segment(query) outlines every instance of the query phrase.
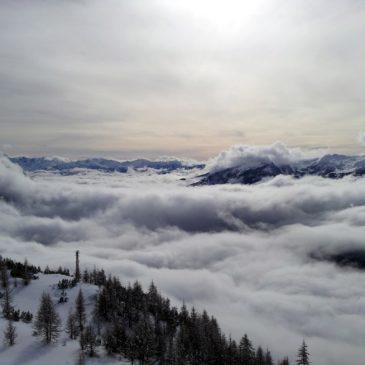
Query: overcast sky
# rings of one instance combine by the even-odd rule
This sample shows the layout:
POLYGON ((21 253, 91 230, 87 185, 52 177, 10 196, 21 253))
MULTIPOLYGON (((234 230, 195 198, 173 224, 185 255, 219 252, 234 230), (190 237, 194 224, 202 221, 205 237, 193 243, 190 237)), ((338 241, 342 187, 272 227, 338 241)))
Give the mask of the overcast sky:
POLYGON ((361 134, 365 129, 365 21, 365 2, 355 0, 291 0, 213 1, 209 0, 161 1, 125 1, 121 0, 85 1, 11 1, 1 0, 0 8, 0 149, 9 154, 49 155, 55 154, 73 157, 104 155, 119 157, 174 155, 205 159, 234 144, 270 144, 279 140, 290 146, 323 148, 350 153, 363 151, 361 134))

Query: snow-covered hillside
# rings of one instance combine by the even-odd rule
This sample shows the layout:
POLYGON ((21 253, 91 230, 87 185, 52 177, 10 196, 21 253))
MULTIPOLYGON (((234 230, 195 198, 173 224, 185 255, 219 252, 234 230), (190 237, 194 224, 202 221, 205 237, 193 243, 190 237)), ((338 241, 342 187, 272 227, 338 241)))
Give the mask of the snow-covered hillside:
MULTIPOLYGON (((16 331, 18 336, 14 346, 8 347, 1 342, 0 347, 0 365, 73 365, 79 363, 80 346, 78 340, 70 340, 65 330, 65 326, 69 312, 73 309, 77 294, 81 288, 85 299, 85 307, 88 314, 87 318, 91 318, 91 312, 94 306, 96 295, 99 289, 94 285, 82 283, 77 284, 74 288, 67 289, 68 302, 64 303, 59 303, 61 291, 56 285, 60 280, 66 277, 58 274, 44 274, 40 273, 37 280, 32 280, 28 286, 19 285, 12 289, 13 302, 13 306, 21 311, 29 311, 35 316, 38 310, 40 298, 43 292, 49 292, 52 298, 56 309, 62 320, 62 332, 56 344, 44 345, 41 341, 39 337, 33 336, 33 322, 28 324, 21 321, 15 322, 16 331)), ((86 365, 97 364, 109 365, 120 364, 129 364, 129 362, 121 362, 120 359, 107 356, 100 346, 98 358, 87 358, 83 360, 86 365)), ((7 322, 3 317, 0 317, 1 337, 6 326, 7 322)))

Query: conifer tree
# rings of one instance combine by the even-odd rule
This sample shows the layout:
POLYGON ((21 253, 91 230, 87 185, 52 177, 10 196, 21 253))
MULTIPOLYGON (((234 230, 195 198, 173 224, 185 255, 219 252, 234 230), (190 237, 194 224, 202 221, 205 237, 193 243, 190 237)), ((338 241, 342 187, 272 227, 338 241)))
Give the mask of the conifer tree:
MULTIPOLYGON (((148 294, 147 292, 147 297, 149 305, 149 310, 152 314, 156 316, 158 313, 159 301, 160 297, 157 289, 153 281, 152 281, 149 287, 148 294)), ((157 316, 156 319, 158 319, 157 316)))
POLYGON ((265 358, 264 353, 260 345, 257 349, 256 354, 255 361, 255 365, 265 365, 265 358))
POLYGON ((170 336, 168 339, 167 344, 167 348, 165 357, 164 362, 164 364, 171 365, 177 365, 176 356, 176 350, 173 336, 170 336))
POLYGON ((23 279, 22 277, 23 281, 23 285, 25 286, 29 285, 29 284, 31 280, 31 276, 28 270, 29 270, 28 267, 28 263, 27 259, 25 259, 24 264, 24 268, 23 279))
POLYGON ((236 365, 238 362, 238 354, 237 345, 235 341, 230 337, 229 338, 226 350, 226 359, 225 361, 227 365, 236 365))
POLYGON ((126 332, 124 328, 123 323, 119 322, 115 322, 111 328, 107 328, 103 335, 104 346, 108 353, 117 353, 122 354, 126 353, 127 349, 127 337, 126 332))
POLYGON ((80 334, 83 332, 86 319, 86 315, 84 299, 82 290, 80 289, 77 297, 76 300, 75 306, 76 310, 76 316, 78 328, 78 330, 80 334))
POLYGON ((271 351, 270 353, 269 349, 267 349, 265 355, 265 365, 273 365, 273 359, 272 361, 271 351))
POLYGON ((179 329, 177 334, 176 343, 176 361, 178 365, 182 365, 186 363, 189 353, 189 335, 187 325, 186 323, 180 323, 179 329))
POLYGON ((59 316, 54 307, 53 301, 48 293, 43 293, 40 300, 40 305, 36 316, 35 323, 35 328, 38 335, 42 337, 44 343, 49 344, 57 341, 60 331, 61 321, 59 316))
POLYGON ((288 357, 286 357, 281 361, 280 360, 279 365, 290 365, 288 357))
POLYGON ((126 354, 127 358, 131 361, 131 365, 133 365, 135 360, 136 360, 138 355, 137 350, 137 345, 135 341, 135 339, 133 335, 131 335, 128 339, 126 343, 126 354))
POLYGON ((11 290, 9 284, 9 280, 7 268, 5 263, 2 263, 1 272, 1 280, 2 286, 4 289, 4 291, 2 299, 2 311, 5 319, 10 319, 13 310, 12 303, 12 299, 11 290))
POLYGON ((252 344, 247 335, 246 333, 242 338, 239 345, 239 355, 240 363, 246 365, 252 365, 255 358, 255 353, 252 344))
POLYGON ((160 359, 160 363, 164 363, 165 353, 166 355, 167 343, 167 339, 164 333, 163 327, 160 321, 156 321, 154 334, 156 347, 155 348, 156 358, 160 359))
POLYGON ((84 350, 89 357, 94 357, 96 354, 95 348, 96 346, 96 335, 92 326, 88 325, 85 329, 83 333, 80 337, 80 342, 83 342, 80 349, 84 350))
POLYGON ((8 284, 5 288, 2 300, 2 308, 3 314, 5 319, 11 319, 12 315, 14 311, 12 304, 12 294, 9 286, 8 284))
POLYGON ((17 338, 16 328, 13 324, 12 320, 8 320, 8 323, 6 328, 4 332, 4 344, 9 346, 13 346, 15 344, 16 336, 17 338))
POLYGON ((155 353, 156 345, 154 336, 153 329, 149 321, 148 317, 144 316, 137 324, 135 328, 134 332, 132 336, 132 339, 136 353, 136 357, 142 365, 149 361, 155 353))
POLYGON ((88 269, 85 269, 83 275, 83 282, 85 283, 89 283, 90 281, 90 276, 88 271, 86 270, 88 269))
POLYGON ((1 274, 0 272, 1 278, 1 285, 4 290, 7 286, 8 288, 9 282, 8 273, 6 265, 4 262, 1 262, 1 274))
POLYGON ((309 357, 309 353, 305 342, 303 339, 303 342, 298 351, 297 362, 295 362, 299 365, 308 365, 310 364, 309 357))
POLYGON ((66 326, 66 333, 68 333, 70 339, 74 340, 75 339, 76 339, 79 333, 79 328, 77 324, 77 320, 76 315, 74 312, 70 311, 67 319, 66 326))

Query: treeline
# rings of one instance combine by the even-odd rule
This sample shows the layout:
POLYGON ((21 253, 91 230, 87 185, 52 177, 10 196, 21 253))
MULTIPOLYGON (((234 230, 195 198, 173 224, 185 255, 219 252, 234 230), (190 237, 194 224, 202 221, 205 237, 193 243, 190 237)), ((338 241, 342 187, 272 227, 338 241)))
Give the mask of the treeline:
MULTIPOLYGON (((162 296, 152 281, 147 292, 144 292, 138 281, 131 285, 123 286, 117 277, 106 276, 104 270, 84 271, 81 275, 80 271, 77 252, 75 276, 63 279, 58 284, 60 295, 59 303, 68 302, 67 290, 76 286, 80 282, 97 285, 99 289, 93 310, 86 311, 84 295, 80 285, 79 292, 66 321, 62 324, 51 297, 47 292, 41 296, 39 308, 33 321, 34 335, 40 337, 45 344, 56 342, 63 330, 71 340, 78 340, 80 345, 80 358, 98 356, 99 349, 103 346, 108 354, 127 359, 133 364, 137 362, 142 365, 152 364, 167 365, 275 365, 269 349, 256 348, 246 334, 237 342, 222 332, 216 319, 204 311, 200 313, 193 308, 189 311, 185 304, 179 309, 171 305, 169 299, 162 296)), ((15 345, 16 331, 13 318, 8 315, 6 301, 3 300, 3 315, 8 321, 8 325, 4 332, 4 341, 10 346, 15 345)), ((309 357, 307 346, 304 341, 297 353, 297 365, 309 365, 309 357)), ((22 269, 33 275, 40 273, 40 269, 26 263, 22 269)), ((287 357, 275 363, 279 365, 290 365, 287 357)), ((8 270, 7 261, 3 259, 0 264, 8 270)), ((62 269, 68 277, 68 270, 62 269)), ((17 264, 12 262, 12 267, 17 264)))
POLYGON ((36 278, 34 274, 38 272, 38 269, 28 264, 26 260, 24 263, 16 263, 9 259, 3 260, 0 256, 0 285, 2 289, 0 293, 0 298, 2 302, 2 313, 4 318, 13 322, 23 321, 25 323, 31 323, 33 316, 29 311, 21 311, 13 306, 12 289, 18 286, 18 279, 21 278, 24 285, 28 285, 31 279, 36 278), (8 267, 10 270, 10 275, 14 278, 12 283, 10 283, 8 271, 8 267))
POLYGON ((189 364, 193 365, 204 364, 218 365, 225 364, 235 365, 244 364, 272 365, 273 361, 269 350, 264 351, 259 347, 256 353, 248 336, 244 335, 238 345, 233 339, 227 339, 220 329, 216 319, 208 315, 206 311, 199 313, 193 308, 189 312, 184 304, 179 310, 171 305, 168 299, 162 297, 152 282, 147 293, 143 292, 141 285, 136 281, 133 286, 123 287, 117 277, 108 277, 97 298, 94 315, 98 323, 101 323, 104 330, 101 334, 105 348, 110 353, 119 354, 131 361, 138 360, 140 364, 147 364, 153 360, 162 365, 167 364, 175 365, 189 364))

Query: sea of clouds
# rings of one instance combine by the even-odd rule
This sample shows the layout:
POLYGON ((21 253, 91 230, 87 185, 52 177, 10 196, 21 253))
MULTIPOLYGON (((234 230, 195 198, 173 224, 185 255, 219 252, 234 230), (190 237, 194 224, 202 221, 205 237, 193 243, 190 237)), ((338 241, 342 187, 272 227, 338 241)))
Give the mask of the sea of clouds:
MULTIPOLYGON (((95 265, 120 276, 123 282, 139 280, 146 286, 152 280, 178 306, 184 301, 217 317, 225 333, 236 338, 246 332, 251 336, 255 343, 273 348, 275 358, 287 354, 293 358, 303 338, 307 339, 314 364, 321 365, 363 364, 363 348, 365 341, 365 273, 359 270, 340 267, 328 261, 314 260, 313 255, 330 255, 352 249, 365 250, 365 179, 348 178, 337 180, 309 177, 298 179, 283 175, 253 186, 234 185, 189 187, 189 172, 168 174, 145 173, 107 174, 89 171, 67 176, 49 173, 26 174, 3 155, 0 159, 0 254, 22 260, 27 257, 30 262, 44 266, 72 265, 75 249, 80 249, 82 266, 91 268, 95 265)), ((270 149, 271 158, 281 158, 280 154, 270 149)), ((229 151, 229 160, 235 159, 234 151, 229 151)), ((228 164, 222 157, 217 163, 228 164)), ((292 152, 286 159, 296 158, 292 152)), ((243 153, 254 155, 254 151, 247 151, 243 153)))

